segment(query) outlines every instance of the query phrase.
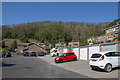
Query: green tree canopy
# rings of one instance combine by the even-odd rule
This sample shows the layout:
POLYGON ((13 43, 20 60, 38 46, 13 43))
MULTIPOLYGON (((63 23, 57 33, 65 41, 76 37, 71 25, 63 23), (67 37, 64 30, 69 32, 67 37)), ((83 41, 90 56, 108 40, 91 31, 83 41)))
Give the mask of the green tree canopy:
POLYGON ((5 48, 5 43, 6 42, 2 41, 2 48, 5 48))
POLYGON ((14 40, 11 45, 13 49, 16 49, 18 45, 17 46, 17 42, 18 41, 14 40))
MULTIPOLYGON (((18 39, 23 42, 29 42, 29 39, 33 39, 37 40, 42 43, 47 42, 53 45, 54 46, 55 44, 60 42, 60 41, 64 42, 68 44, 70 41, 75 40, 79 40, 80 44, 80 46, 88 45, 87 44, 87 39, 90 37, 97 36, 101 36, 99 35, 105 34, 105 30, 104 29, 108 27, 112 27, 111 26, 106 24, 108 24, 108 22, 98 23, 97 24, 95 23, 79 22, 62 22, 58 21, 60 22, 52 21, 45 21, 41 22, 36 22, 21 24, 7 25, 3 25, 3 39, 7 38, 7 39, 11 38, 14 39, 18 39)), ((115 20, 115 24, 116 22, 118 20, 115 20)), ((111 24, 113 25, 112 22, 111 24)))

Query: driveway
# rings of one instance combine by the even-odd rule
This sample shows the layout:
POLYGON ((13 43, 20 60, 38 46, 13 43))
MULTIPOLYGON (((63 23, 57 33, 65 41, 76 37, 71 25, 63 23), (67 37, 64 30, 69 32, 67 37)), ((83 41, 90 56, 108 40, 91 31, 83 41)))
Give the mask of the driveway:
POLYGON ((114 69, 112 72, 108 73, 107 73, 103 71, 95 71, 91 70, 91 68, 89 66, 89 61, 83 60, 73 61, 61 63, 57 63, 57 65, 54 61, 54 58, 56 57, 52 57, 49 55, 44 56, 38 57, 41 59, 51 64, 59 67, 64 69, 69 70, 73 72, 75 72, 79 74, 80 74, 94 78, 118 78, 118 72, 120 69, 114 69))

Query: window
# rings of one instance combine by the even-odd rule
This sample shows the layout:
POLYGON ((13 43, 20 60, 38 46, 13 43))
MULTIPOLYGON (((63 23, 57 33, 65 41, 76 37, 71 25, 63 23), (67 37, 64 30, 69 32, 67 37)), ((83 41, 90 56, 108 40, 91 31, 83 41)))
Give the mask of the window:
POLYGON ((59 56, 61 57, 66 56, 66 54, 62 54, 62 55, 59 56))
POLYGON ((69 56, 71 54, 66 54, 66 56, 69 56))
POLYGON ((113 34, 113 38, 114 37, 117 35, 113 34))
POLYGON ((114 29, 113 27, 113 31, 116 31, 115 27, 114 29))
POLYGON ((115 52, 110 52, 108 53, 104 54, 108 57, 115 56, 115 52))
POLYGON ((70 53, 70 55, 73 55, 73 53, 70 53))
POLYGON ((117 30, 115 31, 119 30, 119 27, 114 28, 117 30))
POLYGON ((107 33, 109 33, 109 30, 107 30, 107 33))
POLYGON ((115 52, 115 56, 120 56, 120 52, 115 52))
POLYGON ((93 58, 98 58, 102 56, 101 54, 94 54, 90 57, 93 58))

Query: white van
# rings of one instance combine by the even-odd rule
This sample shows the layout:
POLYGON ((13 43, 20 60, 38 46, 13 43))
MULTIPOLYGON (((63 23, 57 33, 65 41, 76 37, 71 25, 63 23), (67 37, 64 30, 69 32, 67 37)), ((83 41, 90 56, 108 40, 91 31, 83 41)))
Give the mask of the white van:
POLYGON ((93 69, 98 69, 96 68, 103 69, 107 72, 111 72, 112 70, 112 68, 119 67, 120 67, 120 61, 119 63, 120 59, 120 52, 112 51, 109 51, 105 52, 101 52, 92 54, 91 58, 90 59, 90 67, 93 69))
POLYGON ((59 56, 59 50, 56 48, 52 48, 54 49, 50 50, 50 53, 52 57, 57 56, 59 56))

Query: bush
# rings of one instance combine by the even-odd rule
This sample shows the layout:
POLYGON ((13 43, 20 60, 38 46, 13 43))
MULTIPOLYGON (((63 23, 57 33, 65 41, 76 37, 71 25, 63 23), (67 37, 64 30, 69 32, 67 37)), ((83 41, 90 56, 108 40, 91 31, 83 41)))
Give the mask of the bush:
POLYGON ((47 54, 50 54, 50 50, 47 50, 47 54))
POLYGON ((59 48, 59 46, 55 46, 55 48, 59 48))
POLYGON ((17 48, 17 42, 18 41, 14 40, 11 45, 13 50, 17 48))
POLYGON ((97 44, 97 42, 96 41, 92 41, 93 44, 97 44))
POLYGON ((111 40, 107 40, 106 43, 113 42, 111 40))
POLYGON ((11 51, 11 48, 7 47, 5 48, 3 48, 3 52, 7 52, 11 51))

